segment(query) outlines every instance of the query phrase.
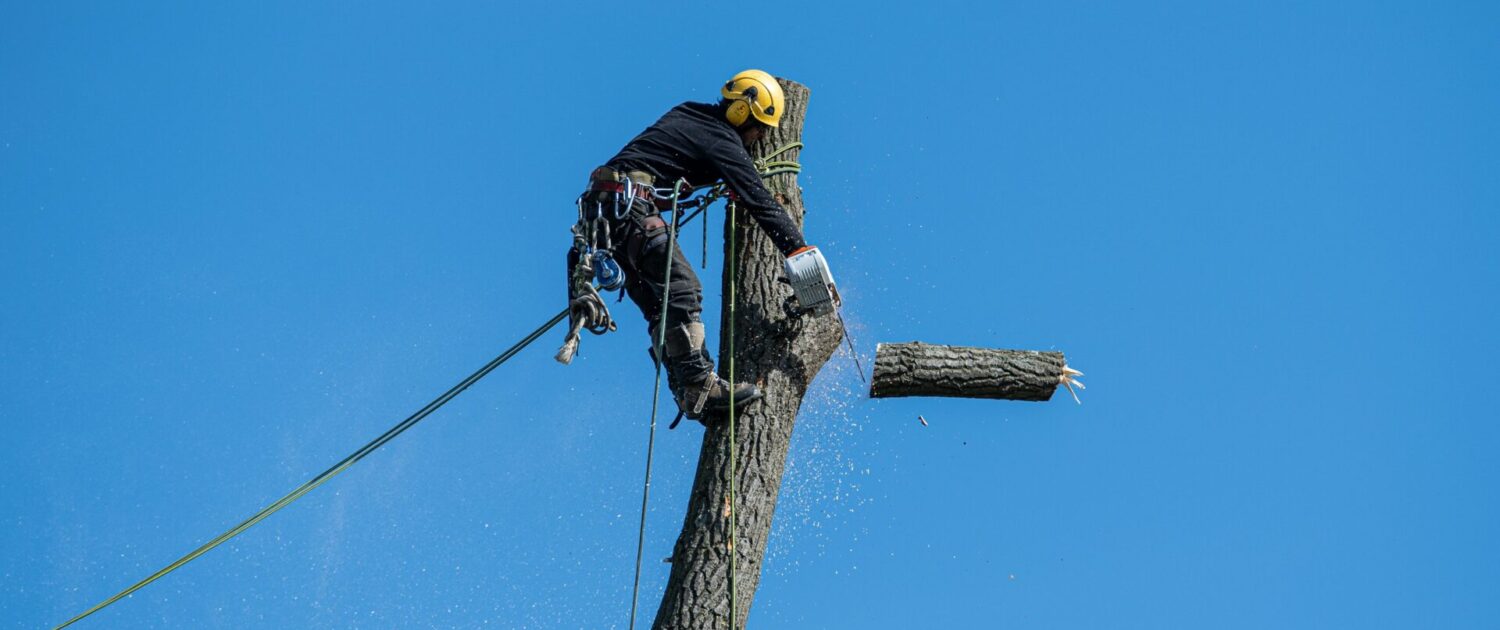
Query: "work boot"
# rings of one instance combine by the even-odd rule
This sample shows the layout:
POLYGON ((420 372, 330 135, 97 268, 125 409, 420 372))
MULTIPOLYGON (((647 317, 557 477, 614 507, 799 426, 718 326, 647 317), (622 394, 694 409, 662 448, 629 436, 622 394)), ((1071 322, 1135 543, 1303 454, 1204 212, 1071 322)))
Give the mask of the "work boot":
MULTIPOLYGON (((679 389, 679 381, 676 370, 671 369, 670 366, 666 366, 667 383, 669 392, 675 394, 679 389)), ((652 360, 654 365, 660 363, 655 346, 657 338, 653 332, 652 341, 653 339, 653 346, 648 348, 648 353, 652 360)))
POLYGON ((685 362, 679 376, 681 387, 674 392, 679 407, 688 418, 701 421, 707 412, 724 412, 728 410, 732 399, 736 409, 743 409, 749 404, 759 400, 763 395, 755 385, 744 383, 730 383, 715 372, 706 352, 699 350, 696 360, 685 362), (686 368, 690 366, 706 366, 706 368, 686 368))
POLYGON ((701 421, 708 411, 727 411, 732 399, 737 409, 761 399, 762 394, 753 384, 732 384, 718 376, 704 344, 704 327, 699 321, 668 329, 666 336, 666 349, 669 383, 679 407, 688 418, 701 421))

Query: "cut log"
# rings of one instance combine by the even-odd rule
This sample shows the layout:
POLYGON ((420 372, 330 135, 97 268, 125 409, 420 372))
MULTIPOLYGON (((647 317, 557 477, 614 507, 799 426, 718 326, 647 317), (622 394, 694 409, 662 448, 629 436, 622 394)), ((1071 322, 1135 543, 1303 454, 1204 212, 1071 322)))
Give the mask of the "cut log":
POLYGON ((870 393, 871 398, 924 396, 1037 401, 1047 401, 1064 381, 1067 367, 1063 353, 937 345, 914 342, 878 345, 870 393))

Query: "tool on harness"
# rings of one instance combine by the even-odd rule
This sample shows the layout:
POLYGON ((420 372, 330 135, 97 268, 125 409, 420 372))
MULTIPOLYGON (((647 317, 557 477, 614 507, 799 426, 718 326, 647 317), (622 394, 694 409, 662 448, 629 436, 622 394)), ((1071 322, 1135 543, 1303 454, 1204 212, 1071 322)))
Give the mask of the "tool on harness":
POLYGON ((569 250, 569 303, 567 311, 570 322, 569 330, 564 343, 555 356, 556 360, 564 364, 570 364, 581 340, 581 330, 587 330, 597 336, 617 329, 604 302, 593 283, 597 275, 594 269, 596 262, 614 266, 612 280, 623 286, 624 274, 610 257, 593 256, 601 250, 589 253, 586 245, 578 245, 582 240, 581 234, 575 228, 575 247, 569 250))
POLYGON ((618 329, 599 291, 621 291, 622 299, 627 276, 614 257, 613 228, 610 222, 631 219, 635 216, 654 213, 658 195, 649 174, 638 171, 623 173, 601 166, 591 173, 588 188, 577 198, 578 219, 572 229, 573 243, 567 257, 570 326, 564 342, 554 358, 561 363, 570 364, 581 342, 581 331, 586 330, 597 335, 618 329))
POLYGON ((594 279, 600 289, 607 291, 614 291, 623 288, 626 277, 619 264, 607 250, 595 250, 591 255, 592 262, 594 269, 594 279))
MULTIPOLYGON (((677 213, 681 199, 693 191, 682 181, 672 188, 656 189, 651 175, 642 171, 621 172, 607 167, 598 167, 591 173, 588 188, 577 198, 578 219, 572 229, 573 245, 569 250, 567 264, 569 281, 570 323, 569 331, 555 358, 561 363, 569 364, 576 353, 581 340, 581 331, 586 329, 595 334, 603 334, 617 329, 599 291, 619 291, 622 300, 628 278, 616 258, 614 239, 620 222, 629 221, 641 226, 666 209, 677 213)), ((706 195, 696 200, 695 206, 704 203, 706 195)))

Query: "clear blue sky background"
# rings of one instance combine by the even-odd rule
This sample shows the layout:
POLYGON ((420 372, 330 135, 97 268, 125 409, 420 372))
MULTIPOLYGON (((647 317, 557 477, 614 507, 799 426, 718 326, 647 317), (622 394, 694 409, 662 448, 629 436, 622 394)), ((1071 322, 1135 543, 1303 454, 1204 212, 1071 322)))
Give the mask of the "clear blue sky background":
MULTIPOLYGON (((866 367, 877 342, 908 340, 1063 351, 1087 375, 1083 404, 867 399, 845 352, 819 378, 799 424, 752 628, 1438 628, 1500 627, 1500 459, 1495 403, 1500 227, 1500 13, 1492 3, 1150 3, 698 5, 466 5, 420 10, 383 3, 253 3, 230 7, 9 2, 0 11, 0 626, 54 625, 173 560, 333 463, 430 399, 561 307, 560 263, 576 195, 588 172, 669 106, 709 98, 731 72, 757 66, 812 86, 804 156, 808 238, 828 251, 866 367)), ((625 627, 652 377, 640 318, 624 303, 620 333, 587 340, 575 366, 553 363, 558 331, 375 456, 240 538, 89 620, 82 628, 625 627)), ((702 432, 689 426, 660 436, 643 593, 649 620, 665 578, 702 432)), ((720 224, 714 220, 707 291, 717 323, 720 224)))

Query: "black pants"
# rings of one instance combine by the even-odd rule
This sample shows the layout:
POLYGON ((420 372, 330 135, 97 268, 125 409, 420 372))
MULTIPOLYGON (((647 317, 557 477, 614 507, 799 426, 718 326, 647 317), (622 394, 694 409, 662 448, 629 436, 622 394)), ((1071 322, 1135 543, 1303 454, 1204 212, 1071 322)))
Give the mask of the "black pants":
POLYGON ((666 323, 668 327, 701 321, 702 301, 702 285, 679 246, 669 247, 668 225, 660 216, 655 215, 648 217, 631 217, 611 223, 616 236, 615 256, 627 276, 626 293, 641 311, 649 326, 655 326, 662 314, 663 296, 669 294, 666 304, 666 323), (669 258, 672 262, 669 277, 666 269, 669 258))

